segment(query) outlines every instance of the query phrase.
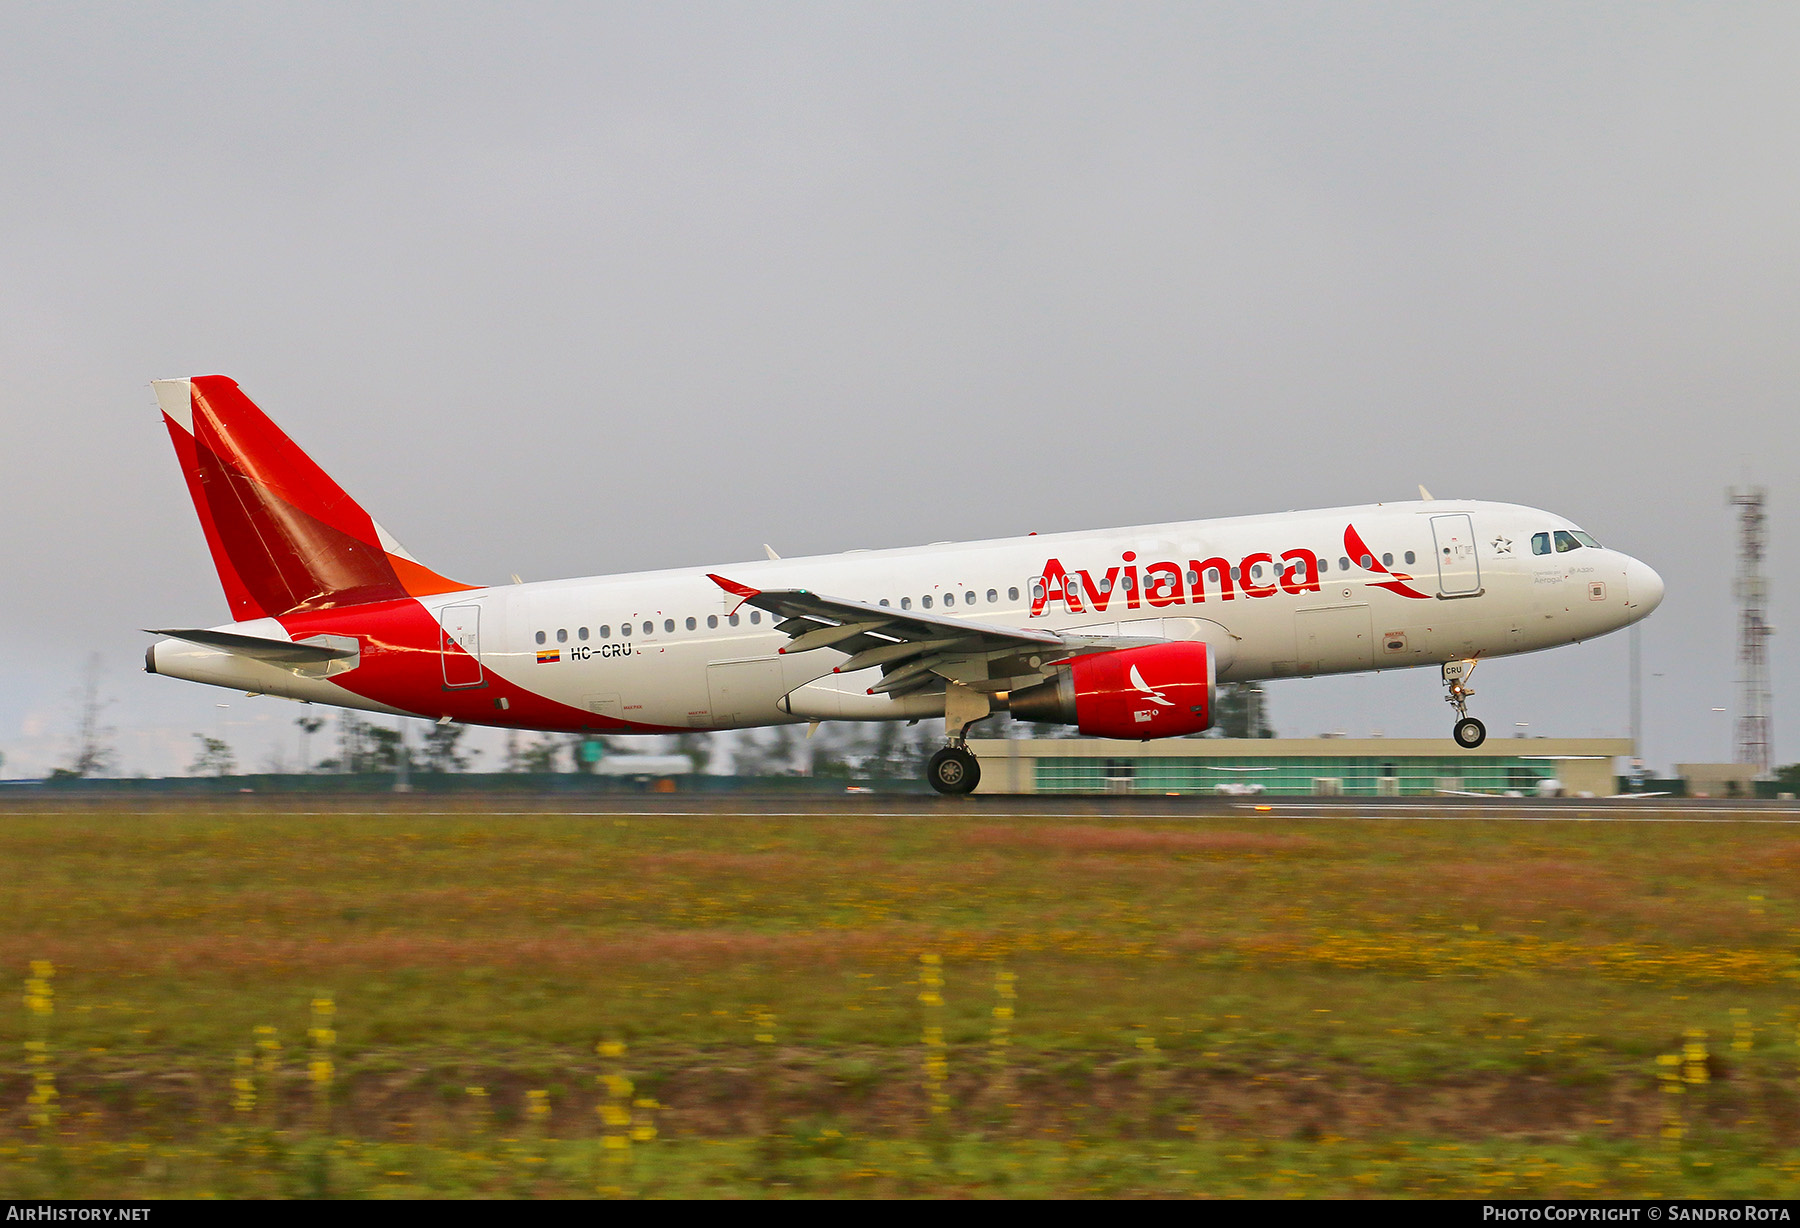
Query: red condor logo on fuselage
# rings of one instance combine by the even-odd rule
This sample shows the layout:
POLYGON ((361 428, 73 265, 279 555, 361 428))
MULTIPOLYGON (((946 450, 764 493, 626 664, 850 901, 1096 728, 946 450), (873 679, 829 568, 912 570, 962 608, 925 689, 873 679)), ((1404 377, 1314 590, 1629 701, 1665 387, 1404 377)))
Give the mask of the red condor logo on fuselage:
MULTIPOLYGON (((1125 609, 1164 608, 1190 602, 1206 603, 1210 575, 1218 600, 1234 600, 1240 591, 1247 598, 1267 598, 1280 591, 1293 595, 1321 591, 1319 557, 1309 549, 1295 547, 1276 556, 1267 552, 1250 553, 1235 563, 1221 556, 1188 561, 1185 568, 1173 561, 1160 561, 1138 566, 1136 551, 1124 551, 1121 564, 1109 568, 1097 579, 1089 569, 1068 570, 1059 558, 1050 557, 1032 590, 1031 617, 1043 616, 1049 603, 1061 601, 1069 613, 1106 612, 1116 596, 1123 593, 1125 609), (1271 583, 1260 582, 1261 567, 1269 567, 1271 583)), ((1364 571, 1387 578, 1367 582, 1407 598, 1429 599, 1409 585, 1412 575, 1391 570, 1369 549, 1353 525, 1345 525, 1344 550, 1364 571)))

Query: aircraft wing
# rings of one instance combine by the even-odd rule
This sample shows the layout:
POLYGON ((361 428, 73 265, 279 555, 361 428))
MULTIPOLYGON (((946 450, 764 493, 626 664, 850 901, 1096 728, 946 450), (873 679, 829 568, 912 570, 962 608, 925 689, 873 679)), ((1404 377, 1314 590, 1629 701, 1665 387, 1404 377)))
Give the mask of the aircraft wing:
POLYGON ((830 648, 849 657, 832 671, 848 674, 880 665, 884 676, 869 693, 905 694, 930 687, 947 678, 986 692, 1013 689, 1018 680, 1046 675, 1051 664, 1082 654, 1163 642, 1159 639, 1068 635, 1040 628, 1013 628, 934 612, 907 610, 821 595, 802 589, 759 590, 708 572, 708 578, 740 602, 777 615, 776 629, 792 638, 782 654, 830 648))

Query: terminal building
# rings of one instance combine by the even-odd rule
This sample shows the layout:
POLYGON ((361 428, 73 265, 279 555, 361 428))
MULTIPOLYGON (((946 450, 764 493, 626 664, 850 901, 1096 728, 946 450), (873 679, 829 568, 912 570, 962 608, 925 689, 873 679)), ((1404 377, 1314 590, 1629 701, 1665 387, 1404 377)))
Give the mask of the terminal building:
POLYGON ((1449 739, 1364 738, 1266 739, 1191 738, 1144 742, 1064 738, 1020 740, 969 740, 982 767, 978 793, 1071 794, 1257 794, 1368 797, 1430 796, 1463 792, 1528 796, 1551 794, 1607 796, 1617 792, 1617 766, 1630 763, 1634 747, 1629 739, 1514 738, 1490 740, 1474 750, 1464 750, 1449 739))

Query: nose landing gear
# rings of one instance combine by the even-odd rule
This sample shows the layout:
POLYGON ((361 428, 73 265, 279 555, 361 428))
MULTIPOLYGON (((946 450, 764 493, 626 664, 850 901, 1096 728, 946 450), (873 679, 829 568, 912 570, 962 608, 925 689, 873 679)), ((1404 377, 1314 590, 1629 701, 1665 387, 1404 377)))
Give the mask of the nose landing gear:
POLYGON ((1453 727, 1453 738, 1463 749, 1473 749, 1482 745, 1486 737, 1485 725, 1478 719, 1468 716, 1467 701, 1475 692, 1466 684, 1476 665, 1474 658, 1447 662, 1442 667, 1442 679, 1449 693, 1445 697, 1456 711, 1457 719, 1453 727))

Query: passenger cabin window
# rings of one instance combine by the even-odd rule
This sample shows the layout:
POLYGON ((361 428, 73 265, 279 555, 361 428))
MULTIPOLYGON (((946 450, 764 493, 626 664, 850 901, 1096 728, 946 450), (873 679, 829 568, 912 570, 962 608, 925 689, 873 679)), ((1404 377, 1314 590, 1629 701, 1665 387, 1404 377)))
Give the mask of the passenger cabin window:
POLYGON ((739 625, 740 621, 740 615, 733 613, 727 616, 727 621, 730 626, 735 627, 739 625))
POLYGON ((707 625, 709 629, 716 629, 718 626, 718 616, 714 615, 709 615, 707 619, 707 625))
POLYGON ((1381 557, 1384 566, 1391 567, 1394 562, 1394 556, 1390 553, 1384 553, 1381 557))
POLYGON ((1563 553, 1582 548, 1582 543, 1571 533, 1557 529, 1554 533, 1555 548, 1557 553, 1563 553))
POLYGON ((673 633, 675 630, 675 623, 673 619, 665 619, 664 624, 665 633, 673 633))
POLYGON ((568 639, 568 633, 566 628, 556 630, 556 637, 558 643, 565 643, 568 639))
POLYGON ((1409 565, 1416 563, 1416 557, 1415 552, 1410 550, 1405 552, 1404 557, 1404 561, 1409 565))
POLYGON ((1321 555, 1318 559, 1318 569, 1321 574, 1330 571, 1330 566, 1329 559, 1321 555))
POLYGON ((1198 572, 1190 568, 1186 573, 1185 577, 1187 585, 1191 587, 1197 585, 1200 579, 1198 572))
POLYGON ((697 629, 697 623, 694 617, 690 616, 685 619, 685 626, 687 630, 692 631, 697 629))
POLYGON ((1365 569, 1373 569, 1373 558, 1369 555, 1365 554, 1360 557, 1360 566, 1365 569))
POLYGON ((605 639, 610 638, 610 625, 603 625, 598 628, 598 638, 605 639))
MULTIPOLYGON (((1041 583, 1035 582, 1031 585, 1030 590, 1034 601, 1041 600, 1045 597, 1045 591, 1044 587, 1041 583)), ((1017 589, 1009 590, 1013 595, 1013 599, 1017 601, 1017 589)))
POLYGON ((928 594, 921 597, 921 604, 923 609, 931 609, 933 605, 933 597, 928 594))
POLYGON ((750 616, 750 622, 755 625, 760 623, 761 612, 757 610, 753 610, 750 616))
POLYGON ((976 594, 972 592, 968 592, 964 594, 964 603, 971 606, 976 604, 976 594))
POLYGON ((900 600, 900 608, 903 610, 911 610, 911 601, 910 597, 902 597, 900 600))
POLYGON ((589 629, 585 626, 578 628, 577 635, 578 640, 585 641, 589 638, 589 629))
POLYGON ((642 631, 645 636, 654 636, 654 623, 650 621, 645 621, 642 625, 642 631))
POLYGON ((1534 555, 1548 555, 1551 551, 1550 533, 1541 532, 1533 535, 1532 540, 1532 551, 1534 555))
POLYGON ((545 644, 547 639, 545 631, 541 631, 536 632, 535 639, 536 643, 540 645, 545 644))
MULTIPOLYGON (((997 603, 998 599, 998 592, 994 589, 988 589, 986 595, 986 599, 989 604, 997 603)), ((1016 598, 1016 590, 1014 592, 1016 598)))
POLYGON ((953 607, 956 603, 956 597, 954 593, 946 593, 943 598, 945 607, 953 607))
POLYGON ((1250 570, 1250 575, 1253 580, 1261 580, 1263 573, 1263 564, 1255 564, 1250 570))
POLYGON ((1351 565, 1348 557, 1340 557, 1339 570, 1348 571, 1351 565))
POLYGON ((886 598, 879 599, 879 605, 885 607, 890 607, 890 601, 886 598))

